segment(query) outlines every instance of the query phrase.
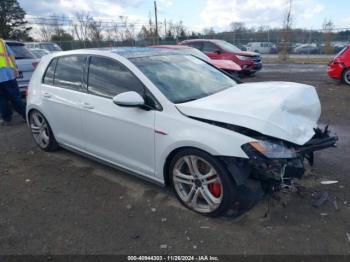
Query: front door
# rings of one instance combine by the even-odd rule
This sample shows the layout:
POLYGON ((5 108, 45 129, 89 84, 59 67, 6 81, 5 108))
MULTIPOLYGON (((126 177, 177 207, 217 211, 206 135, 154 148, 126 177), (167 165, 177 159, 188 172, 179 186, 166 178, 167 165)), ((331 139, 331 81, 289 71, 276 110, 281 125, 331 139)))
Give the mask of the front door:
POLYGON ((135 91, 143 97, 145 90, 144 86, 136 76, 129 71, 126 67, 115 60, 103 57, 91 56, 89 63, 89 67, 87 80, 88 92, 82 98, 82 111, 83 133, 86 141, 85 145, 86 151, 99 158, 125 168, 150 176, 154 176, 154 143, 155 135, 154 130, 155 112, 133 107, 122 107, 114 104, 112 98, 118 94, 129 91, 135 91))

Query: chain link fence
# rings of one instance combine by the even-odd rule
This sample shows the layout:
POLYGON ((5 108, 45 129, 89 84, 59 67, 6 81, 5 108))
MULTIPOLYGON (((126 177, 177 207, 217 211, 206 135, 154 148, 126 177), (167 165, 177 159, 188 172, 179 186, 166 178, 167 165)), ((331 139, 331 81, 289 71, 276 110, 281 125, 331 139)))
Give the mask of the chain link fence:
POLYGON ((270 30, 258 32, 225 32, 209 35, 194 35, 183 37, 176 39, 157 39, 153 37, 147 39, 127 40, 120 41, 114 40, 92 41, 80 41, 76 40, 72 41, 55 41, 63 50, 69 50, 85 48, 123 47, 127 46, 144 47, 157 44, 164 45, 174 45, 181 41, 195 38, 216 39, 224 40, 235 45, 242 50, 261 53, 265 58, 274 60, 279 59, 282 52, 287 53, 289 60, 299 60, 299 62, 307 62, 318 61, 327 62, 337 53, 350 43, 350 29, 339 29, 325 32, 321 30, 307 30, 295 29, 290 31, 278 30, 270 30))

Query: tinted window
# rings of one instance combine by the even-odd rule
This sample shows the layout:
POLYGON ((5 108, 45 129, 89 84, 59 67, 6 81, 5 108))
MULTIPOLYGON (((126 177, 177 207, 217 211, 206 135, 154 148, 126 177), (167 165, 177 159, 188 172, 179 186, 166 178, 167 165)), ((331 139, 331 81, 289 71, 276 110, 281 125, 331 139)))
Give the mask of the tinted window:
POLYGON ((83 68, 85 61, 85 56, 68 56, 64 57, 60 57, 58 60, 55 73, 54 81, 54 85, 57 86, 78 91, 81 90, 82 82, 82 76, 83 68))
POLYGON ((200 42, 189 42, 191 43, 186 44, 188 43, 184 44, 200 50, 202 49, 202 43, 200 42))
POLYGON ((335 57, 341 56, 341 55, 345 53, 345 52, 348 48, 348 46, 344 47, 335 57))
POLYGON ((219 49, 220 48, 215 45, 209 42, 204 42, 203 45, 203 52, 215 52, 219 50, 219 49))
POLYGON ((142 83, 124 66, 115 61, 106 58, 98 57, 91 57, 89 69, 88 85, 88 89, 90 93, 106 97, 113 97, 118 94, 125 92, 131 91, 135 91, 143 96, 144 92, 144 88, 142 83))
POLYGON ((11 49, 13 52, 15 56, 15 59, 33 59, 36 57, 29 51, 28 50, 24 45, 15 43, 7 43, 7 44, 11 49))
POLYGON ((49 51, 62 51, 62 50, 57 44, 51 43, 41 43, 39 46, 40 48, 45 49, 49 51))
POLYGON ((179 51, 185 54, 187 54, 192 55, 201 59, 205 61, 210 62, 211 60, 207 55, 200 51, 196 49, 192 48, 186 48, 182 49, 179 49, 179 51))
POLYGON ((202 98, 234 86, 236 82, 212 66, 197 58, 189 55, 169 55, 167 56, 154 56, 130 59, 159 89, 169 100, 175 103, 181 103, 202 98))
POLYGON ((221 40, 215 40, 215 43, 219 45, 222 49, 228 52, 241 52, 241 50, 237 47, 225 41, 221 40))
POLYGON ((53 81, 54 77, 55 69, 57 61, 57 59, 53 59, 50 63, 46 71, 43 81, 44 84, 53 85, 53 81))

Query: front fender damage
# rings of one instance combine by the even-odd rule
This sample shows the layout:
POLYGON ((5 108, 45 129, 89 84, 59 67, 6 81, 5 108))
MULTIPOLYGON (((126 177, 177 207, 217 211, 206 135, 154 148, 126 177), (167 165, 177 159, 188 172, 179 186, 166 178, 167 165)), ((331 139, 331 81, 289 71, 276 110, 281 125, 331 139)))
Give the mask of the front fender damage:
POLYGON ((225 164, 237 187, 237 198, 240 203, 242 211, 250 208, 263 197, 264 193, 273 192, 292 185, 295 179, 300 179, 303 177, 305 170, 304 164, 306 159, 312 166, 314 163, 314 152, 331 147, 335 147, 338 140, 337 136, 332 136, 329 131, 327 126, 323 131, 319 128, 315 129, 315 134, 308 142, 301 146, 293 145, 296 154, 296 158, 286 158, 272 159, 265 156, 251 147, 247 147, 243 149, 249 157, 248 159, 228 157, 219 157, 225 164))

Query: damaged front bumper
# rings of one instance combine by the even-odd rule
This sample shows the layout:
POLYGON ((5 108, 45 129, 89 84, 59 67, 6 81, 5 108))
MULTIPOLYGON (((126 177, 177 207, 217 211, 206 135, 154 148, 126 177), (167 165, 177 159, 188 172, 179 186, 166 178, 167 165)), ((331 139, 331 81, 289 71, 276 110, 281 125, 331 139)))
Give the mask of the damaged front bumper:
POLYGON ((289 151, 291 147, 295 156, 291 158, 270 158, 260 152, 255 148, 249 144, 242 145, 242 148, 249 157, 248 164, 250 171, 250 176, 258 180, 267 181, 284 182, 285 180, 302 177, 305 171, 304 164, 304 159, 308 160, 311 165, 313 165, 314 159, 314 152, 320 150, 331 147, 335 147, 338 140, 338 136, 331 136, 327 126, 324 130, 318 129, 320 128, 315 129, 315 135, 308 142, 301 146, 293 145, 289 145, 289 151))

